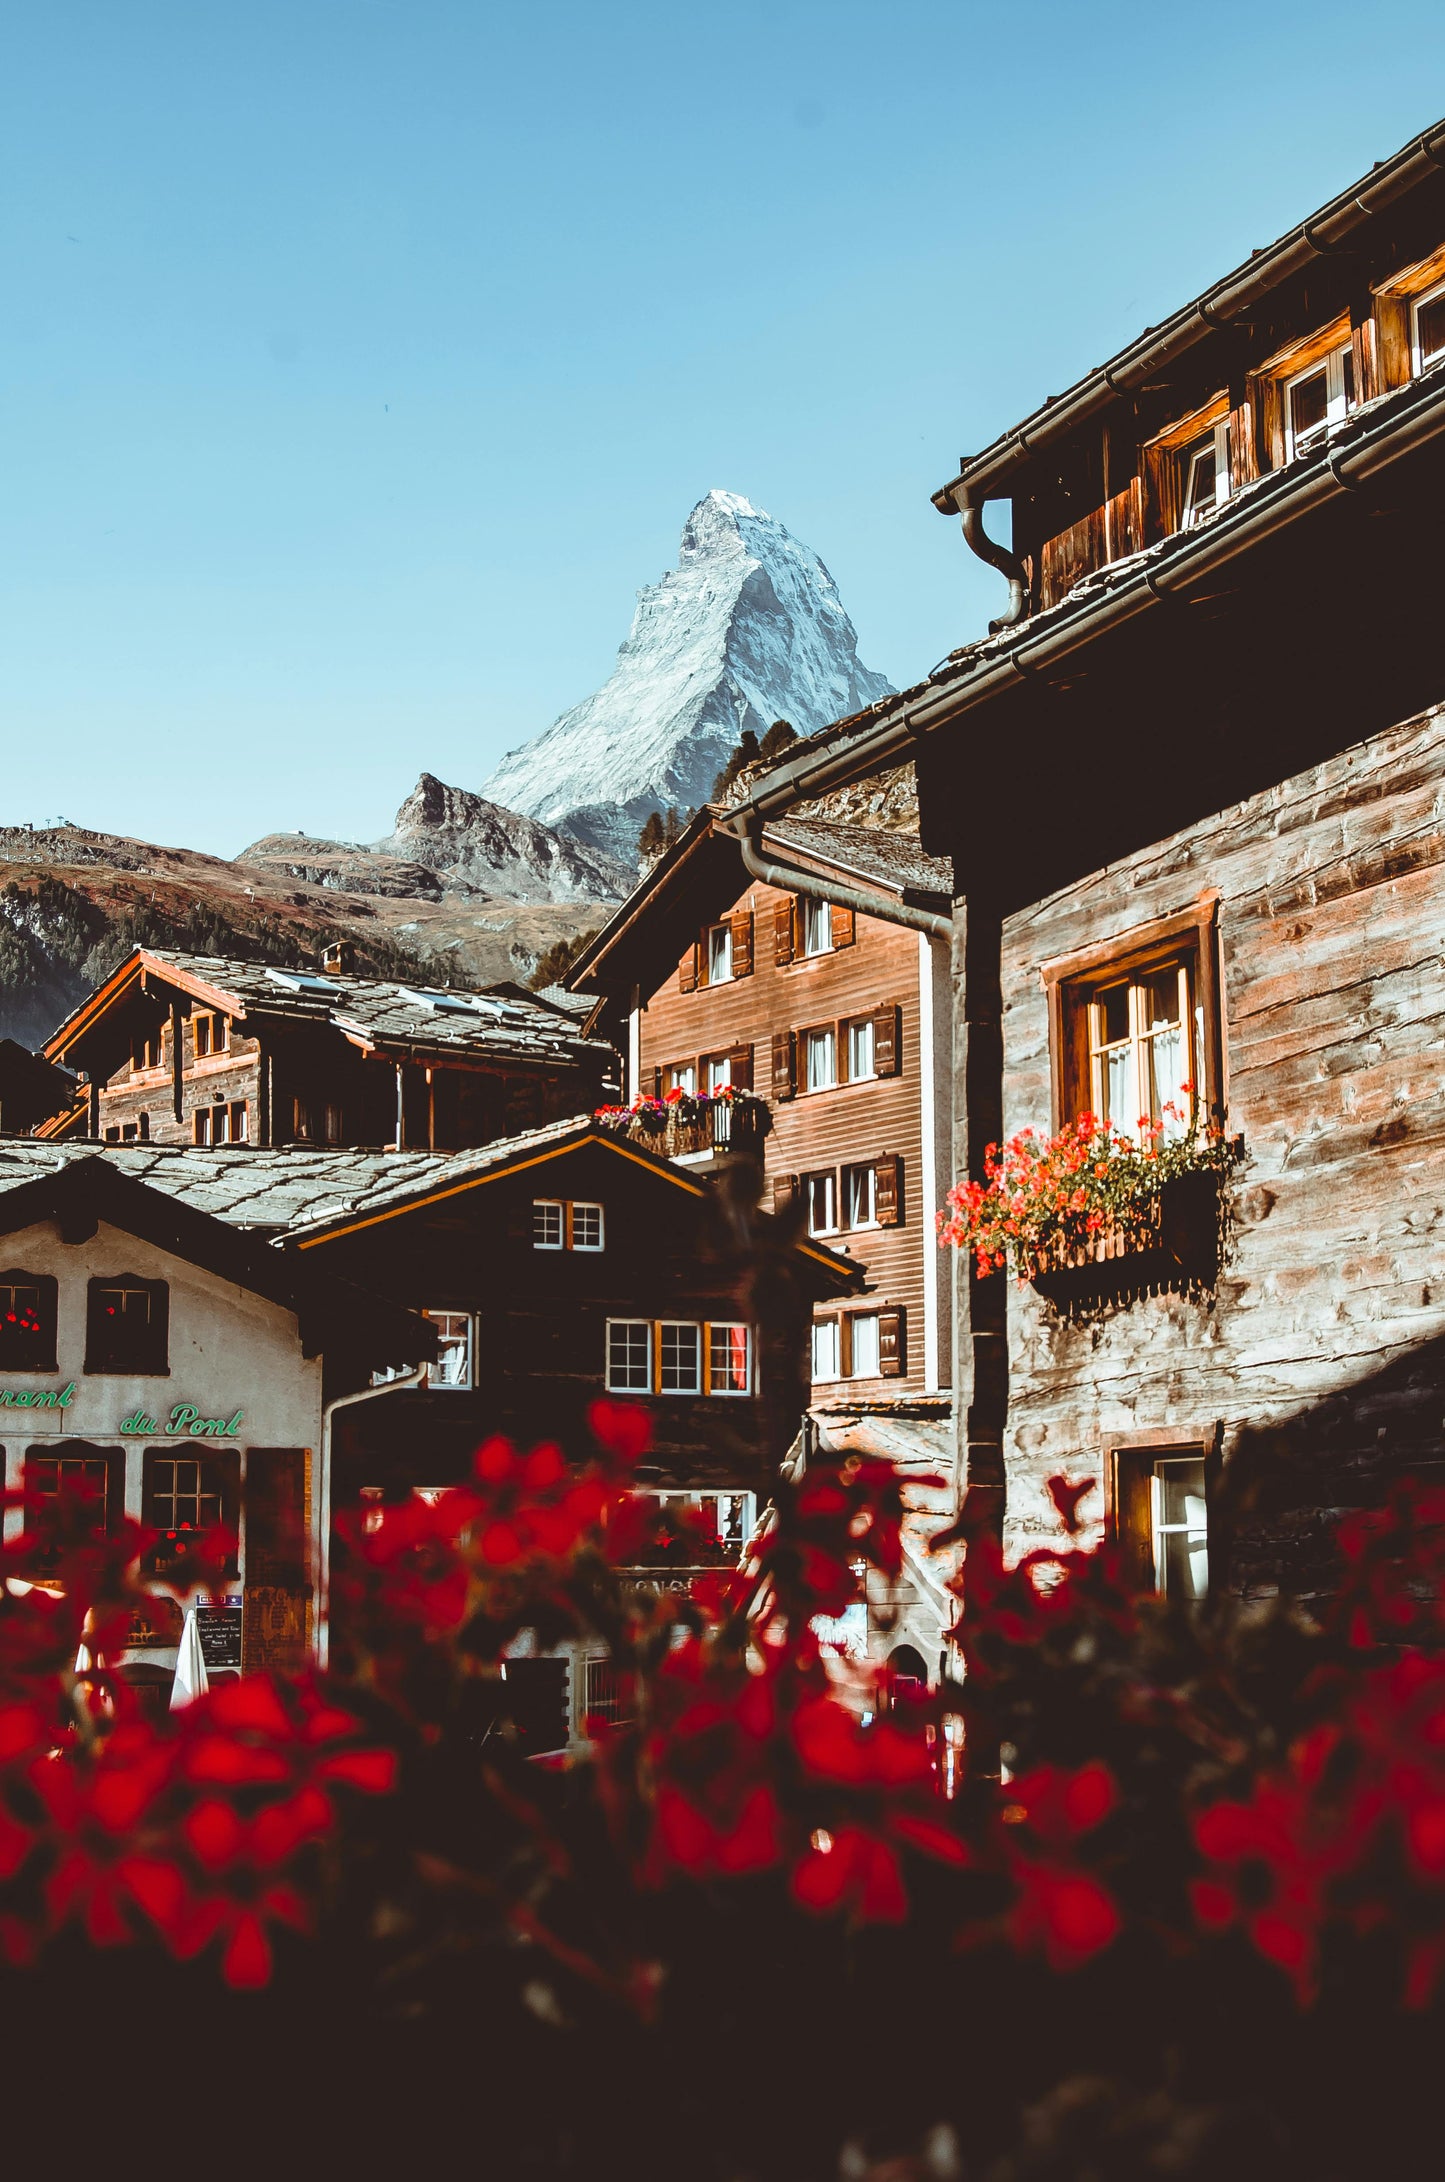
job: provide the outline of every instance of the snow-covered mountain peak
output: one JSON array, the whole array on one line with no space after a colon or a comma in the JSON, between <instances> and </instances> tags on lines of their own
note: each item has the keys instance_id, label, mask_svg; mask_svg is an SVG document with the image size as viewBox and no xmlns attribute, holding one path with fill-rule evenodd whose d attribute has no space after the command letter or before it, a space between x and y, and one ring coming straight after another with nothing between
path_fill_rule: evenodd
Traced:
<instances>
[{"instance_id":1,"label":"snow-covered mountain peak","mask_svg":"<svg viewBox=\"0 0 1445 2182\"><path fill-rule=\"evenodd\" d=\"M482 793L618 856L631 856L640 824L653 809L703 802L743 728L762 734L775 718L785 717L804 735L890 691L891 684L858 662L855 633L827 567L777 520L737 494L714 488L694 506L684 526L677 566L639 592L632 626L608 682L530 743L506 756Z\"/></svg>"}]
</instances>

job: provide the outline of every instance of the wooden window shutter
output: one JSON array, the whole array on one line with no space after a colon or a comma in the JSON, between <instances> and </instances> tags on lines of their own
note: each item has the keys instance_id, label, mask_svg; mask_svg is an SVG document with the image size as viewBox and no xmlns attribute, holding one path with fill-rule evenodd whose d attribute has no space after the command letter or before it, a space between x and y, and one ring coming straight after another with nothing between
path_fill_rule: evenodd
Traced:
<instances>
[{"instance_id":1,"label":"wooden window shutter","mask_svg":"<svg viewBox=\"0 0 1445 2182\"><path fill-rule=\"evenodd\" d=\"M750 909L732 914L730 921L731 931L732 975L735 980L753 973L753 914Z\"/></svg>"},{"instance_id":2,"label":"wooden window shutter","mask_svg":"<svg viewBox=\"0 0 1445 2182\"><path fill-rule=\"evenodd\" d=\"M749 1044L735 1047L728 1053L731 1086L736 1090L751 1091L753 1087L753 1047Z\"/></svg>"},{"instance_id":3,"label":"wooden window shutter","mask_svg":"<svg viewBox=\"0 0 1445 2182\"><path fill-rule=\"evenodd\" d=\"M897 1003L878 1009L874 1016L874 1061L875 1073L879 1078L897 1076L901 1071L901 1009Z\"/></svg>"},{"instance_id":4,"label":"wooden window shutter","mask_svg":"<svg viewBox=\"0 0 1445 2182\"><path fill-rule=\"evenodd\" d=\"M700 948L695 940L682 959L679 968L679 990L684 993L694 992L698 987L700 979Z\"/></svg>"},{"instance_id":5,"label":"wooden window shutter","mask_svg":"<svg viewBox=\"0 0 1445 2182\"><path fill-rule=\"evenodd\" d=\"M830 908L830 933L832 949L836 950L853 944L856 936L855 913L852 908L833 904Z\"/></svg>"},{"instance_id":6,"label":"wooden window shutter","mask_svg":"<svg viewBox=\"0 0 1445 2182\"><path fill-rule=\"evenodd\" d=\"M902 1223L902 1208L903 1163L898 1155L888 1155L875 1162L875 1215L879 1226L893 1226Z\"/></svg>"},{"instance_id":7,"label":"wooden window shutter","mask_svg":"<svg viewBox=\"0 0 1445 2182\"><path fill-rule=\"evenodd\" d=\"M879 1376L884 1377L902 1377L906 1371L906 1313L901 1309L882 1311L879 1315Z\"/></svg>"},{"instance_id":8,"label":"wooden window shutter","mask_svg":"<svg viewBox=\"0 0 1445 2182\"><path fill-rule=\"evenodd\" d=\"M795 1174L784 1174L773 1177L773 1209L775 1214L784 1213L797 1198L799 1186L799 1177Z\"/></svg>"},{"instance_id":9,"label":"wooden window shutter","mask_svg":"<svg viewBox=\"0 0 1445 2182\"><path fill-rule=\"evenodd\" d=\"M776 1100L793 1099L796 1089L796 1035L791 1029L774 1033L772 1041L772 1095Z\"/></svg>"},{"instance_id":10,"label":"wooden window shutter","mask_svg":"<svg viewBox=\"0 0 1445 2182\"><path fill-rule=\"evenodd\" d=\"M775 903L773 915L775 963L781 966L792 962L795 954L795 902L790 896Z\"/></svg>"},{"instance_id":11,"label":"wooden window shutter","mask_svg":"<svg viewBox=\"0 0 1445 2182\"><path fill-rule=\"evenodd\" d=\"M835 1079L838 1084L846 1083L849 1079L849 1026L848 1019L839 1019L834 1026L835 1044Z\"/></svg>"}]
</instances>

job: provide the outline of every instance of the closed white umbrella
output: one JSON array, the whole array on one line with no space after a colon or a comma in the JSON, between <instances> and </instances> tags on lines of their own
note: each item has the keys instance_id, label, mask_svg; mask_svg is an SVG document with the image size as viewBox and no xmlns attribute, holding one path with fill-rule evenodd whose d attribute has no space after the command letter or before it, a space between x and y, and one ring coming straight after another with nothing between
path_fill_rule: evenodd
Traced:
<instances>
[{"instance_id":1,"label":"closed white umbrella","mask_svg":"<svg viewBox=\"0 0 1445 2182\"><path fill-rule=\"evenodd\" d=\"M209 1691L208 1674L201 1646L196 1610L190 1607L185 1614L170 1702L170 1710L181 1709Z\"/></svg>"}]
</instances>

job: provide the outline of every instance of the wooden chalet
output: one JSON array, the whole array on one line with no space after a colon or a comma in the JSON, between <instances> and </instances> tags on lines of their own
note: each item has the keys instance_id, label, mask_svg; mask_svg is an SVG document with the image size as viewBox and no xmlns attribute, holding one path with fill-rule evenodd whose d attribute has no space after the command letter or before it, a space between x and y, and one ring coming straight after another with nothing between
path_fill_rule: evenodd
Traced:
<instances>
[{"instance_id":1,"label":"wooden chalet","mask_svg":"<svg viewBox=\"0 0 1445 2182\"><path fill-rule=\"evenodd\" d=\"M39 1130L54 1138L83 1133L108 1143L388 1145L398 1149L459 1150L594 1107L610 1094L617 1057L554 1002L532 999L511 988L497 994L409 986L352 976L339 956L322 973L140 946L58 1029L43 1049L48 1060L81 1072L89 1081L82 1112L73 1108Z\"/></svg>"},{"instance_id":2,"label":"wooden chalet","mask_svg":"<svg viewBox=\"0 0 1445 2182\"><path fill-rule=\"evenodd\" d=\"M948 1178L950 1089L948 941L952 878L948 862L925 855L912 837L814 818L771 824L756 845L738 839L726 810L704 807L569 972L569 983L604 997L602 1023L628 1058L629 1095L641 1104L634 1132L699 1163L742 1147L762 1156L766 1200L859 1265L866 1285L852 1300L820 1299L811 1336L814 1409L945 1395L952 1378L949 1269L940 1259L934 1224ZM659 1106L682 1116L658 1132Z\"/></svg>"},{"instance_id":3,"label":"wooden chalet","mask_svg":"<svg viewBox=\"0 0 1445 2182\"><path fill-rule=\"evenodd\" d=\"M239 1532L239 1552L224 1590L202 1610L204 1652L218 1674L267 1667L298 1671L321 1643L322 1516L329 1503L330 1404L367 1388L376 1370L418 1367L436 1354L437 1331L417 1313L354 1288L317 1261L287 1258L205 1205L206 1176L194 1173L191 1203L176 1154L167 1176L162 1152L143 1163L105 1148L7 1139L0 1147L0 1466L11 1501L3 1516L8 1539L22 1535L29 1506L81 1485L96 1494L99 1520L110 1527L130 1515L156 1533L146 1571L180 1584L188 1545L221 1522ZM175 1666L181 1616L172 1599L160 1593L136 1619L118 1668L165 1706Z\"/></svg>"},{"instance_id":4,"label":"wooden chalet","mask_svg":"<svg viewBox=\"0 0 1445 2182\"><path fill-rule=\"evenodd\" d=\"M0 1037L0 1134L29 1134L41 1124L70 1111L75 1104L76 1086L74 1075L12 1039Z\"/></svg>"},{"instance_id":5,"label":"wooden chalet","mask_svg":"<svg viewBox=\"0 0 1445 2182\"><path fill-rule=\"evenodd\" d=\"M1445 1403L1445 958L1445 651L1440 634L1438 512L1445 483L1445 125L1434 128L960 467L935 500L1010 586L999 621L910 690L814 737L748 793L746 820L775 827L794 804L916 755L924 845L956 870L954 1171L981 1176L985 1146L1026 1127L1046 1132L1091 1109L1130 1131L1171 1093L1232 1142L1236 1163L1215 1203L1166 1217L1155 1247L1076 1264L1072 1285L958 1271L963 1353L958 1472L1016 1547L1059 1535L1044 1483L1056 1471L1096 1484L1083 1506L1127 1548L1141 1582L1193 1595L1210 1583L1256 1593L1327 1585L1332 1517L1378 1498L1395 1475L1439 1468ZM989 541L985 507L1011 504L1012 549Z\"/></svg>"}]
</instances>

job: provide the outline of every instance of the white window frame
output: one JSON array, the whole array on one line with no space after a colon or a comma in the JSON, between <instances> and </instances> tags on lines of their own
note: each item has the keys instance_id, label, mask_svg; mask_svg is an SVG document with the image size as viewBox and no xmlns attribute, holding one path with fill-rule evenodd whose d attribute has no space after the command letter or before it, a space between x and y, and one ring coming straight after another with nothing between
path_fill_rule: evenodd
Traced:
<instances>
[{"instance_id":1,"label":"white window frame","mask_svg":"<svg viewBox=\"0 0 1445 2182\"><path fill-rule=\"evenodd\" d=\"M753 1393L754 1347L752 1327L744 1321L709 1321L706 1328L707 1368L707 1387L709 1395L721 1398L747 1398ZM714 1373L713 1346L715 1335L731 1335L739 1331L743 1333L745 1345L744 1383L741 1387L717 1384Z\"/></svg>"},{"instance_id":2,"label":"white window frame","mask_svg":"<svg viewBox=\"0 0 1445 2182\"><path fill-rule=\"evenodd\" d=\"M847 1026L847 1039L848 1081L853 1082L871 1080L876 1077L876 1024L872 1015L851 1020ZM866 1052L866 1064L860 1060L860 1052Z\"/></svg>"},{"instance_id":3,"label":"white window frame","mask_svg":"<svg viewBox=\"0 0 1445 2182\"><path fill-rule=\"evenodd\" d=\"M840 1179L842 1201L839 1208L840 1225L847 1231L876 1228L879 1224L877 1216L877 1167L875 1162L852 1162L843 1168ZM862 1193L868 1209L865 1218L854 1218L849 1200L854 1186L853 1178L864 1177Z\"/></svg>"},{"instance_id":4,"label":"white window frame","mask_svg":"<svg viewBox=\"0 0 1445 2182\"><path fill-rule=\"evenodd\" d=\"M803 1179L803 1186L807 1194L807 1210L808 1234L816 1236L837 1232L839 1224L837 1180L836 1171L829 1169L806 1174ZM815 1188L821 1192L827 1217L821 1224L814 1224Z\"/></svg>"},{"instance_id":5,"label":"white window frame","mask_svg":"<svg viewBox=\"0 0 1445 2182\"><path fill-rule=\"evenodd\" d=\"M1346 387L1344 367L1348 357L1353 373L1353 346L1348 340L1307 367L1293 374L1282 382L1281 395L1287 461L1314 450L1328 437L1329 432L1347 416L1355 404ZM1302 442L1297 442L1292 419L1292 395L1293 389L1323 373L1326 381L1326 410L1324 418L1307 432Z\"/></svg>"},{"instance_id":6,"label":"white window frame","mask_svg":"<svg viewBox=\"0 0 1445 2182\"><path fill-rule=\"evenodd\" d=\"M669 1066L663 1070L663 1094L675 1090L682 1092L684 1096L691 1097L696 1095L696 1065L690 1062Z\"/></svg>"},{"instance_id":7,"label":"white window frame","mask_svg":"<svg viewBox=\"0 0 1445 2182\"><path fill-rule=\"evenodd\" d=\"M605 1251L605 1214L603 1204L593 1201L571 1201L571 1249L586 1254L597 1254ZM577 1216L579 1212L595 1213L597 1217L597 1240L593 1242L584 1242L577 1239Z\"/></svg>"},{"instance_id":8,"label":"white window frame","mask_svg":"<svg viewBox=\"0 0 1445 2182\"><path fill-rule=\"evenodd\" d=\"M838 1082L836 1029L831 1026L808 1030L803 1033L804 1087L807 1094L837 1087ZM823 1052L828 1056L826 1076L820 1081L814 1082L814 1050Z\"/></svg>"},{"instance_id":9,"label":"white window frame","mask_svg":"<svg viewBox=\"0 0 1445 2182\"><path fill-rule=\"evenodd\" d=\"M656 1347L655 1390L658 1394L684 1398L702 1395L703 1389L703 1327L700 1321L686 1321L658 1320L656 1324ZM664 1346L668 1333L690 1333L694 1336L695 1374L694 1382L687 1385L665 1385Z\"/></svg>"},{"instance_id":10,"label":"white window frame","mask_svg":"<svg viewBox=\"0 0 1445 2182\"><path fill-rule=\"evenodd\" d=\"M802 953L805 958L815 958L833 951L832 934L832 903L805 895L802 900Z\"/></svg>"},{"instance_id":11,"label":"white window frame","mask_svg":"<svg viewBox=\"0 0 1445 2182\"><path fill-rule=\"evenodd\" d=\"M532 1200L533 1233L532 1244L533 1250L548 1251L563 1251L566 1246L566 1215L565 1200ZM538 1214L549 1214L555 1210L556 1216L556 1241L538 1238Z\"/></svg>"},{"instance_id":12,"label":"white window frame","mask_svg":"<svg viewBox=\"0 0 1445 2182\"><path fill-rule=\"evenodd\" d=\"M653 1393L653 1357L654 1345L652 1320L608 1318L605 1329L605 1361L604 1378L607 1391L622 1393ZM645 1361L645 1383L637 1384L630 1377L622 1384L614 1375L614 1328L619 1332L641 1329L643 1336L643 1353Z\"/></svg>"},{"instance_id":13,"label":"white window frame","mask_svg":"<svg viewBox=\"0 0 1445 2182\"><path fill-rule=\"evenodd\" d=\"M654 1498L664 1505L677 1504L700 1510L704 1504L737 1503L739 1511L736 1540L718 1539L723 1546L736 1542L740 1553L752 1539L757 1520L756 1496L753 1492L730 1489L709 1489L695 1490L662 1486L637 1488L635 1498ZM715 1519L715 1526L721 1533L721 1524Z\"/></svg>"},{"instance_id":14,"label":"white window frame","mask_svg":"<svg viewBox=\"0 0 1445 2182\"><path fill-rule=\"evenodd\" d=\"M841 1325L837 1318L814 1320L812 1328L811 1361L811 1378L813 1383L827 1383L842 1378ZM832 1369L820 1369L820 1347L831 1347Z\"/></svg>"},{"instance_id":15,"label":"white window frame","mask_svg":"<svg viewBox=\"0 0 1445 2182\"><path fill-rule=\"evenodd\" d=\"M447 1392L473 1391L476 1383L476 1326L473 1313L428 1307L424 1309L423 1316L440 1328L444 1321L461 1322L465 1336L465 1353L464 1376L460 1378L443 1378L436 1375L440 1359L429 1365L426 1383L430 1389Z\"/></svg>"},{"instance_id":16,"label":"white window frame","mask_svg":"<svg viewBox=\"0 0 1445 2182\"><path fill-rule=\"evenodd\" d=\"M732 948L732 927L728 921L709 926L706 937L707 947L707 981L709 986L733 981Z\"/></svg>"},{"instance_id":17,"label":"white window frame","mask_svg":"<svg viewBox=\"0 0 1445 2182\"><path fill-rule=\"evenodd\" d=\"M1411 346L1412 374L1417 377L1445 361L1445 343L1427 359L1422 356L1419 327L1419 316L1423 308L1445 298L1445 282L1438 282L1434 286L1411 299Z\"/></svg>"},{"instance_id":18,"label":"white window frame","mask_svg":"<svg viewBox=\"0 0 1445 2182\"><path fill-rule=\"evenodd\" d=\"M1201 1493L1198 1503L1204 1507L1203 1521L1168 1523L1163 1522L1164 1470L1187 1464L1200 1470L1202 1482L1205 1474L1204 1457L1196 1453L1181 1453L1177 1455L1162 1454L1154 1459L1149 1477L1151 1531L1154 1550L1155 1590L1162 1595L1166 1594L1167 1562L1163 1542L1167 1537L1179 1535L1200 1540L1204 1559L1204 1581L1202 1589L1194 1594L1195 1600L1207 1596L1209 1585L1209 1535L1207 1494Z\"/></svg>"},{"instance_id":19,"label":"white window frame","mask_svg":"<svg viewBox=\"0 0 1445 2182\"><path fill-rule=\"evenodd\" d=\"M1231 488L1230 420L1227 415L1183 451L1184 466L1184 485L1181 503L1180 529L1185 530L1195 527L1229 500ZM1212 506L1191 507L1194 474L1197 463L1206 452L1212 452L1215 465L1214 498Z\"/></svg>"},{"instance_id":20,"label":"white window frame","mask_svg":"<svg viewBox=\"0 0 1445 2182\"><path fill-rule=\"evenodd\" d=\"M731 1088L731 1053L722 1053L702 1057L702 1071L704 1079L701 1088L704 1093L715 1094L722 1090Z\"/></svg>"},{"instance_id":21,"label":"white window frame","mask_svg":"<svg viewBox=\"0 0 1445 2182\"><path fill-rule=\"evenodd\" d=\"M880 1376L881 1364L881 1314L877 1312L849 1312L850 1348L848 1378L876 1378ZM857 1360L858 1328L865 1323L873 1327L873 1353L872 1369L860 1369Z\"/></svg>"}]
</instances>

